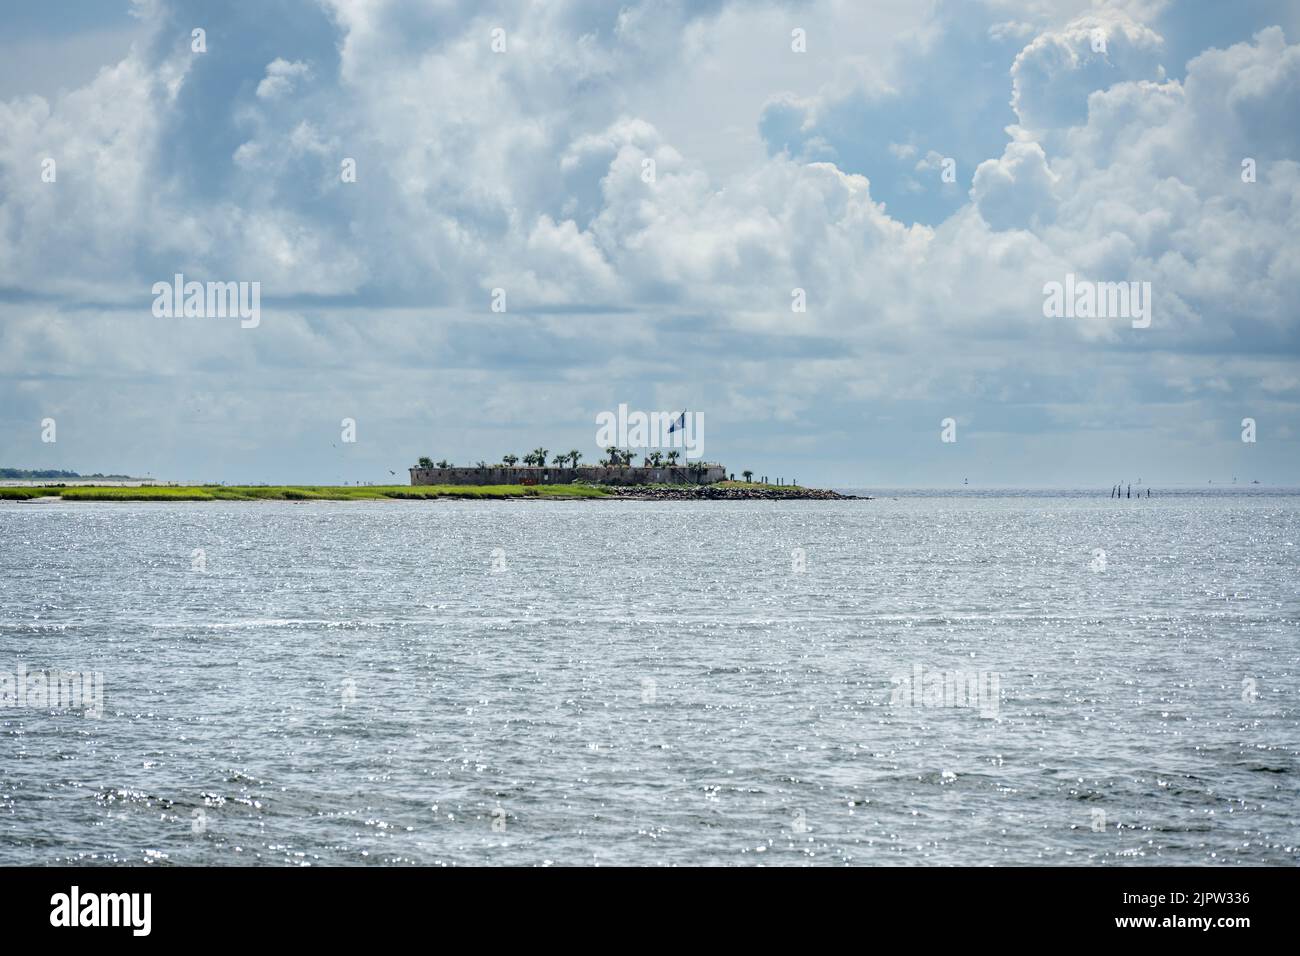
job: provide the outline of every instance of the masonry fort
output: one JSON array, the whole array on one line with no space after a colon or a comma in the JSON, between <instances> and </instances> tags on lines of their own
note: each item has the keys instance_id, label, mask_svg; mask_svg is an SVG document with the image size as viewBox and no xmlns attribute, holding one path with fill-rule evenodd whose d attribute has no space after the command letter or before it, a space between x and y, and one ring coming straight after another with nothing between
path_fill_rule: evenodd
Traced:
<instances>
[{"instance_id":1,"label":"masonry fort","mask_svg":"<svg viewBox=\"0 0 1300 956\"><path fill-rule=\"evenodd\" d=\"M559 486L588 485L602 489L607 495L619 497L762 498L825 498L845 499L853 497L822 489L805 488L783 478L755 477L751 470L744 471L740 481L720 463L680 460L675 452L645 454L637 464L633 451L607 448L606 457L594 464L581 464L582 455L575 450L550 457L550 451L540 448L522 457L506 454L498 464L480 461L470 467L424 457L409 470L411 486Z\"/></svg>"},{"instance_id":2,"label":"masonry fort","mask_svg":"<svg viewBox=\"0 0 1300 956\"><path fill-rule=\"evenodd\" d=\"M661 484L678 485L710 485L727 480L726 469L720 464L697 462L668 463L656 457L647 457L639 467L628 460L612 464L607 460L595 465L578 465L567 456L558 456L552 465L536 464L532 455L525 456L526 464L518 464L515 456L509 455L499 464L479 463L473 466L459 466L443 461L436 463L423 458L417 466L409 468L411 485L550 485L580 482L603 485L627 486Z\"/></svg>"}]
</instances>

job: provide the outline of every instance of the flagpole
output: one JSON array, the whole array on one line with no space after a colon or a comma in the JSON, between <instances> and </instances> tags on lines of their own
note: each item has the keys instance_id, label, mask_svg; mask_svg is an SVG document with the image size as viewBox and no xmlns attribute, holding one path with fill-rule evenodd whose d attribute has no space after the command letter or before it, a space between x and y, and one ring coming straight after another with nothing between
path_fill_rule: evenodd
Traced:
<instances>
[{"instance_id":1,"label":"flagpole","mask_svg":"<svg viewBox=\"0 0 1300 956\"><path fill-rule=\"evenodd\" d=\"M682 433L683 451L683 457L686 461L688 483L695 484L691 479L691 472L685 442L686 418L687 410L684 409L679 419L679 426Z\"/></svg>"}]
</instances>

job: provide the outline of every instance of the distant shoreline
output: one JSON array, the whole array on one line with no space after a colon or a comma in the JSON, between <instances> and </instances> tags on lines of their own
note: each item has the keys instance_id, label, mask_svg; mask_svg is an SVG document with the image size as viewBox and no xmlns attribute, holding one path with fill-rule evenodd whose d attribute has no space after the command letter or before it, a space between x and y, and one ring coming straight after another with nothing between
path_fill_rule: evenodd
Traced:
<instances>
[{"instance_id":1,"label":"distant shoreline","mask_svg":"<svg viewBox=\"0 0 1300 956\"><path fill-rule=\"evenodd\" d=\"M151 484L152 479L119 474L103 474L83 475L75 472L52 469L16 469L0 467L0 486L10 486L64 484L80 483L112 485L123 484Z\"/></svg>"}]
</instances>

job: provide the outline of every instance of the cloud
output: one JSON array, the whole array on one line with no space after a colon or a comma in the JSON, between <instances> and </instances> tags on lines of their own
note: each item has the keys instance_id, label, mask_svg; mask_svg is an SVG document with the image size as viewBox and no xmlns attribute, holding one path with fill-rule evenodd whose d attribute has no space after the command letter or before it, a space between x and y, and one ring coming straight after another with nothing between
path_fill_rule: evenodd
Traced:
<instances>
[{"instance_id":1,"label":"cloud","mask_svg":"<svg viewBox=\"0 0 1300 956\"><path fill-rule=\"evenodd\" d=\"M266 67L266 76L258 85L256 92L257 97L268 100L278 99L292 92L297 80L309 78L311 74L309 65L304 62L290 62L278 57Z\"/></svg>"},{"instance_id":2,"label":"cloud","mask_svg":"<svg viewBox=\"0 0 1300 956\"><path fill-rule=\"evenodd\" d=\"M160 112L167 108L185 67L175 60L149 66L133 55L100 72L91 83L49 101L38 95L0 102L0 125L7 133L0 141L0 285L33 287L42 292L57 290L82 291L114 283L134 270L133 244L168 245L166 233L153 233L150 200L158 185L151 174L150 152L162 129ZM52 182L43 176L48 161Z\"/></svg>"},{"instance_id":3,"label":"cloud","mask_svg":"<svg viewBox=\"0 0 1300 956\"><path fill-rule=\"evenodd\" d=\"M1024 228L1040 228L1050 223L1055 217L1055 188L1059 178L1050 170L1043 148L1037 142L1011 142L1007 146L1001 158L982 162L976 170L970 194L985 221L995 229Z\"/></svg>"},{"instance_id":4,"label":"cloud","mask_svg":"<svg viewBox=\"0 0 1300 956\"><path fill-rule=\"evenodd\" d=\"M132 397L168 416L164 381L207 395L233 390L244 464L325 461L309 454L281 457L279 435L314 428L312 406L361 405L384 417L384 448L449 417L465 422L465 443L488 408L495 428L535 431L547 398L579 424L589 409L632 397L714 409L739 448L762 446L765 423L853 447L871 419L1018 418L1025 429L1115 426L1111 404L1176 391L1189 424L1255 399L1295 404L1294 375L1278 363L1298 350L1300 145L1292 107L1300 98L1300 49L1275 27L1168 69L1161 4L939 4L924 18L913 4L887 8L900 32L855 41L853 11L837 4L759 5L750 20L733 4L353 4L339 0L253 30L255 5L232 4L228 21L210 20L208 54L192 55L184 41L197 8L185 3L141 5L151 38L72 92L0 100L0 310L6 359L0 367L0 399L26 414L130 380ZM262 281L264 320L256 332L150 323L148 288L178 271L199 279ZM1143 337L1121 322L1044 320L1041 287L1068 272L1102 281L1152 281L1157 301L1153 328ZM102 435L146 419L105 398ZM924 469L932 460L900 431L892 447ZM0 453L28 458L44 450L8 438ZM788 49L792 26L808 30L806 59ZM507 289L507 315L487 310L492 288ZM43 157L58 159L58 183L41 182ZM1241 181L1242 158L1258 162L1257 182ZM857 450L832 459L847 468L868 458ZM939 174L951 156L960 178L946 185ZM792 289L805 290L807 312L792 312ZM495 27L506 30L506 53L492 51ZM345 158L356 161L356 182L340 177ZM259 423L258 403L283 417Z\"/></svg>"},{"instance_id":5,"label":"cloud","mask_svg":"<svg viewBox=\"0 0 1300 956\"><path fill-rule=\"evenodd\" d=\"M1165 76L1161 64L1164 40L1153 30L1114 10L1077 18L1060 29L1040 33L1018 53L1011 67L1012 105L1022 127L1033 136L1085 122L1089 94L1121 82L1137 80L1159 81Z\"/></svg>"}]
</instances>

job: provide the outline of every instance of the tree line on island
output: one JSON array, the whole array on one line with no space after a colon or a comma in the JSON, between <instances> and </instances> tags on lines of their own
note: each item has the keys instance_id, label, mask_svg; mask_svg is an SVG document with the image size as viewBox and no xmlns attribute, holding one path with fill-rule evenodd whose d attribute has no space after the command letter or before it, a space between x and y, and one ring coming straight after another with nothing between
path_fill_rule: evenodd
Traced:
<instances>
[{"instance_id":1,"label":"tree line on island","mask_svg":"<svg viewBox=\"0 0 1300 956\"><path fill-rule=\"evenodd\" d=\"M540 447L521 457L508 453L501 458L501 465L512 467L521 461L528 466L545 467L550 450ZM597 462L600 467L631 467L635 453L632 449L621 449L616 446L610 446L605 449L606 457ZM670 450L666 454L656 451L644 456L644 466L656 468L666 466L675 467L681 457L678 451ZM581 452L575 449L564 453L557 453L551 460L554 467L572 467L576 469L583 456ZM445 459L434 462L429 456L420 456L416 466L422 469L445 469L455 467ZM707 467L702 463L687 462L686 467L694 473L703 473ZM480 460L473 466L476 470L485 471L496 466ZM745 482L751 481L753 473L750 469L742 472Z\"/></svg>"}]
</instances>

